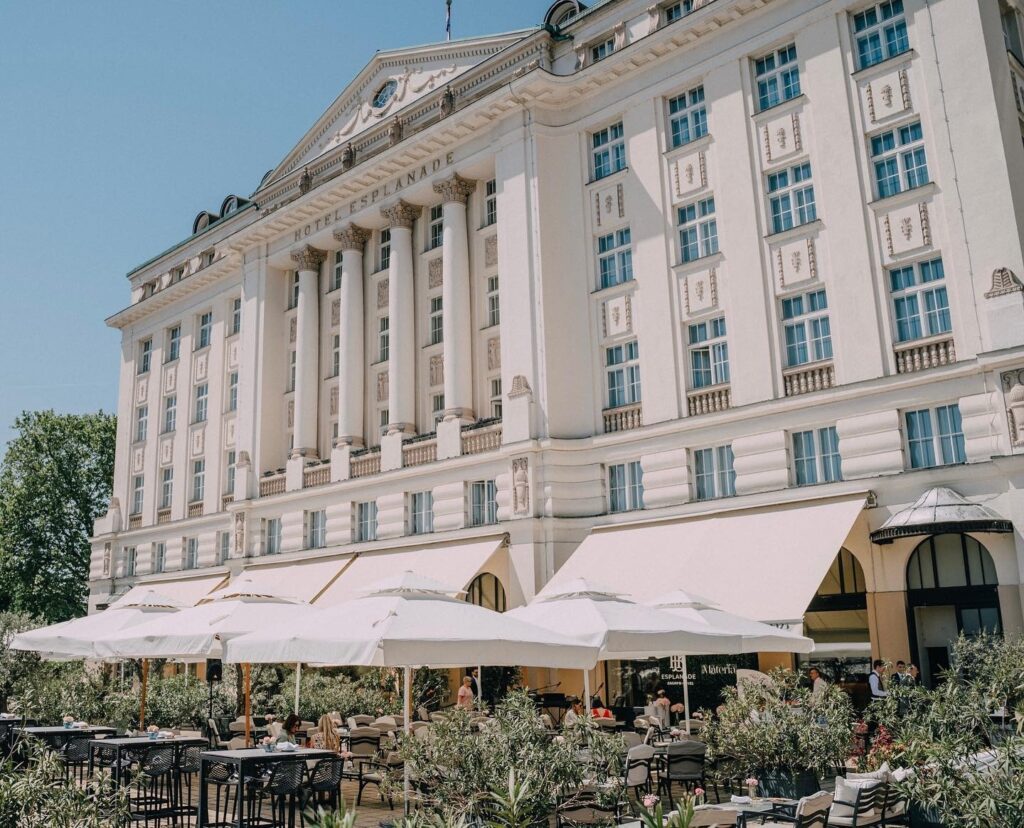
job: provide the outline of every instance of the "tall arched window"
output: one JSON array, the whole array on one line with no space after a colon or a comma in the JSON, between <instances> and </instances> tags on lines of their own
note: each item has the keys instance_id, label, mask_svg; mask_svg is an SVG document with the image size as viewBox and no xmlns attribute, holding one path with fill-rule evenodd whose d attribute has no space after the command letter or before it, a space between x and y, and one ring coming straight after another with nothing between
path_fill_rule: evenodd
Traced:
<instances>
[{"instance_id":1,"label":"tall arched window","mask_svg":"<svg viewBox=\"0 0 1024 828\"><path fill-rule=\"evenodd\" d=\"M998 584L993 561L987 550L975 538L962 534L942 534L929 537L920 543L911 555L907 567L907 585L909 590L955 588L985 586L994 586Z\"/></svg>"},{"instance_id":2,"label":"tall arched window","mask_svg":"<svg viewBox=\"0 0 1024 828\"><path fill-rule=\"evenodd\" d=\"M466 600L470 603L499 612L504 612L507 608L505 591L497 577L490 573L480 573L469 585Z\"/></svg>"}]
</instances>

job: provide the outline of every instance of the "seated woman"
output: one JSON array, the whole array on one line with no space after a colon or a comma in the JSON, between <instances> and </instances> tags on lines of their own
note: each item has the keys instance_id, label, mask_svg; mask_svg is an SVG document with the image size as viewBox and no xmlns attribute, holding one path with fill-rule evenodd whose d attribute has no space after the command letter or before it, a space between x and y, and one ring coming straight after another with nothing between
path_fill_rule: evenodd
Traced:
<instances>
[{"instance_id":1,"label":"seated woman","mask_svg":"<svg viewBox=\"0 0 1024 828\"><path fill-rule=\"evenodd\" d=\"M341 751L341 741L335 725L334 721L330 715L326 714L319 719L317 731L312 734L312 747L331 751L337 753Z\"/></svg>"},{"instance_id":2,"label":"seated woman","mask_svg":"<svg viewBox=\"0 0 1024 828\"><path fill-rule=\"evenodd\" d=\"M296 734L301 723L300 717L293 713L288 716L283 724L281 732L276 739L276 743L290 742L296 745Z\"/></svg>"},{"instance_id":3,"label":"seated woman","mask_svg":"<svg viewBox=\"0 0 1024 828\"><path fill-rule=\"evenodd\" d=\"M581 720L585 716L582 700L574 696L568 699L571 704L571 709L565 715L563 719L563 726L568 727L574 725Z\"/></svg>"}]
</instances>

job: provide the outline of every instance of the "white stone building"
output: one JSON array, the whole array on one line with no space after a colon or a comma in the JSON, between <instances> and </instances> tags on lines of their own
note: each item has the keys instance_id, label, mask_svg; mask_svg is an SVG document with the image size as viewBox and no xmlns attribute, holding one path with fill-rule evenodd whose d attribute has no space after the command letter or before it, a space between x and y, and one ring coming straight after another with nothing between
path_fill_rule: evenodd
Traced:
<instances>
[{"instance_id":1,"label":"white stone building","mask_svg":"<svg viewBox=\"0 0 1024 828\"><path fill-rule=\"evenodd\" d=\"M930 678L957 630L1021 630L1024 546L1024 261L1024 70L1019 0L605 0L588 7L562 0L538 29L378 53L249 198L227 197L219 212L200 212L187 239L129 273L131 302L107 321L123 335L114 503L94 529L91 607L143 581L190 601L244 569L277 589L325 604L354 593L384 572L412 567L470 589L472 599L512 606L528 600L551 578L578 571L644 599L680 586L764 621L806 625L824 656L914 658ZM961 507L915 516L891 543L871 541L885 521L937 486L963 495ZM613 698L633 699L637 674L611 664L606 681Z\"/></svg>"}]
</instances>

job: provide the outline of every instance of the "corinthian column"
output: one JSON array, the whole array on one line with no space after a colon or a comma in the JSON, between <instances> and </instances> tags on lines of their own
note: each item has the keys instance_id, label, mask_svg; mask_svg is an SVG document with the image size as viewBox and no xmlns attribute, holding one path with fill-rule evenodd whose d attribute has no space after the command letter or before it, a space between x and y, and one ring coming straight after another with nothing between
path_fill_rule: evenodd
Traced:
<instances>
[{"instance_id":1,"label":"corinthian column","mask_svg":"<svg viewBox=\"0 0 1024 828\"><path fill-rule=\"evenodd\" d=\"M389 434L415 432L415 359L416 351L413 273L413 256L412 227L422 208L400 200L395 204L380 210L388 222L390 230L389 295L389 356L388 365L389 383L388 404L389 421L387 429Z\"/></svg>"},{"instance_id":2,"label":"corinthian column","mask_svg":"<svg viewBox=\"0 0 1024 828\"><path fill-rule=\"evenodd\" d=\"M474 420L472 406L471 317L468 229L467 224L467 198L476 189L473 182L456 175L435 184L432 189L443 197L443 229L442 274L444 365L445 420Z\"/></svg>"},{"instance_id":3,"label":"corinthian column","mask_svg":"<svg viewBox=\"0 0 1024 828\"><path fill-rule=\"evenodd\" d=\"M294 427L292 456L317 457L317 414L319 379L319 268L325 257L325 252L307 245L291 252L291 258L296 263L299 284L296 329L296 371L294 395Z\"/></svg>"},{"instance_id":4,"label":"corinthian column","mask_svg":"<svg viewBox=\"0 0 1024 828\"><path fill-rule=\"evenodd\" d=\"M338 445L362 445L364 398L364 311L363 288L363 251L370 234L365 228L353 224L334 232L334 238L341 244L342 258L342 269L340 291L340 352L338 386Z\"/></svg>"}]
</instances>

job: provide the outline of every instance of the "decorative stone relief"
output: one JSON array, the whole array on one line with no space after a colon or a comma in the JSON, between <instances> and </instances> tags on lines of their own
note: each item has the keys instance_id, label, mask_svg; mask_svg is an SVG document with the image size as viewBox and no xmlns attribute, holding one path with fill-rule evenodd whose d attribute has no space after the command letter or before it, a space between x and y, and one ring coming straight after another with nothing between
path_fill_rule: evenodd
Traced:
<instances>
[{"instance_id":1,"label":"decorative stone relief","mask_svg":"<svg viewBox=\"0 0 1024 828\"><path fill-rule=\"evenodd\" d=\"M487 340L487 363L489 371L495 371L500 369L501 365L500 340L498 337L493 337Z\"/></svg>"},{"instance_id":2,"label":"decorative stone relief","mask_svg":"<svg viewBox=\"0 0 1024 828\"><path fill-rule=\"evenodd\" d=\"M335 299L331 302L330 311L330 324L333 326L340 326L340 299Z\"/></svg>"},{"instance_id":3,"label":"decorative stone relief","mask_svg":"<svg viewBox=\"0 0 1024 828\"><path fill-rule=\"evenodd\" d=\"M332 233L333 237L336 241L340 242L342 251L352 251L362 253L366 243L369 239L371 235L371 231L354 224L350 224L342 228L337 229Z\"/></svg>"},{"instance_id":4,"label":"decorative stone relief","mask_svg":"<svg viewBox=\"0 0 1024 828\"><path fill-rule=\"evenodd\" d=\"M237 512L234 517L233 548L233 552L236 557L240 557L244 556L246 548L246 518L244 512Z\"/></svg>"},{"instance_id":5,"label":"decorative stone relief","mask_svg":"<svg viewBox=\"0 0 1024 828\"><path fill-rule=\"evenodd\" d=\"M224 429L224 443L226 447L230 448L235 445L235 441L237 428L236 424L237 422L235 417L232 417L225 420Z\"/></svg>"},{"instance_id":6,"label":"decorative stone relief","mask_svg":"<svg viewBox=\"0 0 1024 828\"><path fill-rule=\"evenodd\" d=\"M402 140L404 128L400 118L396 115L391 122L388 131L389 145L394 146Z\"/></svg>"},{"instance_id":7,"label":"decorative stone relief","mask_svg":"<svg viewBox=\"0 0 1024 828\"><path fill-rule=\"evenodd\" d=\"M882 218L882 227L887 251L890 257L897 256L930 245L931 241L929 217L927 203L920 202L895 209Z\"/></svg>"},{"instance_id":8,"label":"decorative stone relief","mask_svg":"<svg viewBox=\"0 0 1024 828\"><path fill-rule=\"evenodd\" d=\"M985 298L993 298L1004 295L1017 292L1024 292L1024 286L1014 272L1008 268L998 268L993 271L991 286L989 290L984 294Z\"/></svg>"},{"instance_id":9,"label":"decorative stone relief","mask_svg":"<svg viewBox=\"0 0 1024 828\"><path fill-rule=\"evenodd\" d=\"M777 248L774 252L774 262L778 289L782 290L799 283L817 278L817 258L815 246L815 238L811 238L794 240Z\"/></svg>"},{"instance_id":10,"label":"decorative stone relief","mask_svg":"<svg viewBox=\"0 0 1024 828\"><path fill-rule=\"evenodd\" d=\"M178 366L172 365L164 369L164 393L171 393L175 390L177 382L176 370Z\"/></svg>"},{"instance_id":11,"label":"decorative stone relief","mask_svg":"<svg viewBox=\"0 0 1024 828\"><path fill-rule=\"evenodd\" d=\"M762 125L761 140L763 159L766 164L772 164L787 158L802 150L802 143L801 126L798 112L793 112L774 119Z\"/></svg>"},{"instance_id":12,"label":"decorative stone relief","mask_svg":"<svg viewBox=\"0 0 1024 828\"><path fill-rule=\"evenodd\" d=\"M197 354L195 358L193 370L193 378L196 380L203 380L207 378L208 358L208 353L204 351Z\"/></svg>"},{"instance_id":13,"label":"decorative stone relief","mask_svg":"<svg viewBox=\"0 0 1024 828\"><path fill-rule=\"evenodd\" d=\"M377 374L376 389L376 402L385 402L388 400L389 390L388 372L381 372Z\"/></svg>"},{"instance_id":14,"label":"decorative stone relief","mask_svg":"<svg viewBox=\"0 0 1024 828\"><path fill-rule=\"evenodd\" d=\"M676 157L670 164L670 173L673 201L678 202L687 198L708 186L708 176L706 155L703 150Z\"/></svg>"},{"instance_id":15,"label":"decorative stone relief","mask_svg":"<svg viewBox=\"0 0 1024 828\"><path fill-rule=\"evenodd\" d=\"M229 344L227 349L228 365L229 368L233 368L238 367L239 363L240 349L240 344L236 336Z\"/></svg>"},{"instance_id":16,"label":"decorative stone relief","mask_svg":"<svg viewBox=\"0 0 1024 828\"><path fill-rule=\"evenodd\" d=\"M390 228L406 228L411 229L415 220L422 212L422 207L408 203L400 199L396 203L386 207L381 207L381 214L388 222Z\"/></svg>"},{"instance_id":17,"label":"decorative stone relief","mask_svg":"<svg viewBox=\"0 0 1024 828\"><path fill-rule=\"evenodd\" d=\"M138 473L142 471L144 464L144 448L140 446L133 449L132 454L132 468L133 472Z\"/></svg>"},{"instance_id":18,"label":"decorative stone relief","mask_svg":"<svg viewBox=\"0 0 1024 828\"><path fill-rule=\"evenodd\" d=\"M662 13L660 5L653 4L647 7L646 12L648 16L648 34L655 32L659 27Z\"/></svg>"},{"instance_id":19,"label":"decorative stone relief","mask_svg":"<svg viewBox=\"0 0 1024 828\"><path fill-rule=\"evenodd\" d=\"M532 396L532 389L527 379L524 375L518 374L513 377L511 386L507 394L508 399L513 399L525 396Z\"/></svg>"},{"instance_id":20,"label":"decorative stone relief","mask_svg":"<svg viewBox=\"0 0 1024 828\"><path fill-rule=\"evenodd\" d=\"M529 514L530 500L528 458L524 457L512 460L513 509L515 514Z\"/></svg>"},{"instance_id":21,"label":"decorative stone relief","mask_svg":"<svg viewBox=\"0 0 1024 828\"><path fill-rule=\"evenodd\" d=\"M377 282L377 300L376 304L378 309L387 309L389 302L389 282L386 277Z\"/></svg>"},{"instance_id":22,"label":"decorative stone relief","mask_svg":"<svg viewBox=\"0 0 1024 828\"><path fill-rule=\"evenodd\" d=\"M1009 426L1009 432L1012 446L1016 448L1024 448L1024 367L1001 374L1001 379Z\"/></svg>"},{"instance_id":23,"label":"decorative stone relief","mask_svg":"<svg viewBox=\"0 0 1024 828\"><path fill-rule=\"evenodd\" d=\"M455 108L455 96L450 85L447 85L443 93L440 105L441 118L447 117L453 113Z\"/></svg>"},{"instance_id":24,"label":"decorative stone relief","mask_svg":"<svg viewBox=\"0 0 1024 828\"><path fill-rule=\"evenodd\" d=\"M624 295L609 299L602 304L604 336L610 338L631 333L633 328L631 296Z\"/></svg>"},{"instance_id":25,"label":"decorative stone relief","mask_svg":"<svg viewBox=\"0 0 1024 828\"><path fill-rule=\"evenodd\" d=\"M311 271L319 274L320 266L326 257L326 252L307 244L296 249L290 251L290 258L295 263L297 271Z\"/></svg>"},{"instance_id":26,"label":"decorative stone relief","mask_svg":"<svg viewBox=\"0 0 1024 828\"><path fill-rule=\"evenodd\" d=\"M173 461L173 439L169 438L162 441L160 445L160 465L170 465Z\"/></svg>"},{"instance_id":27,"label":"decorative stone relief","mask_svg":"<svg viewBox=\"0 0 1024 828\"><path fill-rule=\"evenodd\" d=\"M595 220L595 227L601 227L610 223L616 223L626 215L624 197L624 190L622 185L618 184L595 190L592 195Z\"/></svg>"},{"instance_id":28,"label":"decorative stone relief","mask_svg":"<svg viewBox=\"0 0 1024 828\"><path fill-rule=\"evenodd\" d=\"M440 195L443 203L451 203L466 204L469 196L475 192L476 182L462 177L457 174L454 174L448 178L432 184L434 192Z\"/></svg>"},{"instance_id":29,"label":"decorative stone relief","mask_svg":"<svg viewBox=\"0 0 1024 828\"><path fill-rule=\"evenodd\" d=\"M289 343L294 344L297 339L297 315L293 315L289 320Z\"/></svg>"},{"instance_id":30,"label":"decorative stone relief","mask_svg":"<svg viewBox=\"0 0 1024 828\"><path fill-rule=\"evenodd\" d=\"M191 452L192 456L199 456L203 454L205 447L205 429L201 428L198 428L191 432Z\"/></svg>"},{"instance_id":31,"label":"decorative stone relief","mask_svg":"<svg viewBox=\"0 0 1024 828\"><path fill-rule=\"evenodd\" d=\"M336 416L338 413L339 391L338 387L336 383L332 383L329 396L329 412L332 417Z\"/></svg>"},{"instance_id":32,"label":"decorative stone relief","mask_svg":"<svg viewBox=\"0 0 1024 828\"><path fill-rule=\"evenodd\" d=\"M294 412L295 408L293 400L288 400L286 407L286 423L288 428L293 428L294 424Z\"/></svg>"},{"instance_id":33,"label":"decorative stone relief","mask_svg":"<svg viewBox=\"0 0 1024 828\"><path fill-rule=\"evenodd\" d=\"M443 283L443 261L440 256L429 261L428 268L428 289L434 289L441 287Z\"/></svg>"},{"instance_id":34,"label":"decorative stone relief","mask_svg":"<svg viewBox=\"0 0 1024 828\"><path fill-rule=\"evenodd\" d=\"M137 381L136 388L136 403L144 403L148 396L148 378L144 377Z\"/></svg>"},{"instance_id":35,"label":"decorative stone relief","mask_svg":"<svg viewBox=\"0 0 1024 828\"><path fill-rule=\"evenodd\" d=\"M111 571L112 559L112 543L107 541L104 545L102 563L102 574L105 576L109 576Z\"/></svg>"},{"instance_id":36,"label":"decorative stone relief","mask_svg":"<svg viewBox=\"0 0 1024 828\"><path fill-rule=\"evenodd\" d=\"M299 182L299 188L300 194L305 194L309 192L312 187L313 178L308 167L304 167Z\"/></svg>"},{"instance_id":37,"label":"decorative stone relief","mask_svg":"<svg viewBox=\"0 0 1024 828\"><path fill-rule=\"evenodd\" d=\"M718 306L718 296L717 273L716 267L709 270L687 274L682 281L684 306L686 314L697 314Z\"/></svg>"},{"instance_id":38,"label":"decorative stone relief","mask_svg":"<svg viewBox=\"0 0 1024 828\"><path fill-rule=\"evenodd\" d=\"M484 240L484 264L488 267L497 266L498 262L497 243L497 235L491 235Z\"/></svg>"},{"instance_id":39,"label":"decorative stone relief","mask_svg":"<svg viewBox=\"0 0 1024 828\"><path fill-rule=\"evenodd\" d=\"M429 360L429 382L431 386L438 386L443 385L444 379L444 366L443 355L432 355Z\"/></svg>"},{"instance_id":40,"label":"decorative stone relief","mask_svg":"<svg viewBox=\"0 0 1024 828\"><path fill-rule=\"evenodd\" d=\"M861 87L861 96L866 122L866 126L870 127L903 114L911 107L910 85L907 65L872 79Z\"/></svg>"}]
</instances>

